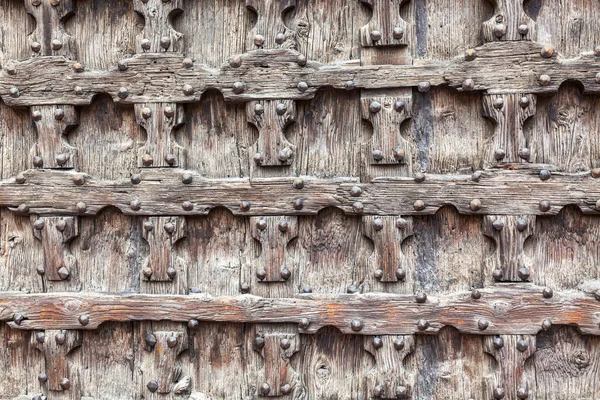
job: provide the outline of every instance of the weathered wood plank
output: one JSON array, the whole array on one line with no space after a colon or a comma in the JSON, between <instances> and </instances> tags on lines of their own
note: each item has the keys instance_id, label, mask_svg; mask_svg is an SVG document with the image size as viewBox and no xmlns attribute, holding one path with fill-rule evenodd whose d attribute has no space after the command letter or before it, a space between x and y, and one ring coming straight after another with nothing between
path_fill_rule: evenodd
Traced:
<instances>
[{"instance_id":1,"label":"weathered wood plank","mask_svg":"<svg viewBox=\"0 0 600 400\"><path fill-rule=\"evenodd\" d=\"M469 292L457 292L442 296L427 296L423 302L412 295L373 294L355 295L326 295L304 294L291 298L263 298L250 295L214 297L206 294L188 295L109 294L73 293L27 294L8 292L0 298L0 320L9 321L10 327L22 329L95 329L103 322L140 320L185 322L191 320L242 323L298 323L301 333L313 333L325 325L336 327L343 332L368 335L391 334L435 333L445 326L453 326L463 333L492 335L497 334L537 334L546 319L553 324L577 326L584 334L600 335L599 321L600 303L593 295L578 291L555 292L552 296L544 295L544 288L523 284L505 284L491 288L480 289L478 299ZM82 314L87 317L85 325L81 323ZM24 317L15 320L15 313Z\"/></svg>"},{"instance_id":2,"label":"weathered wood plank","mask_svg":"<svg viewBox=\"0 0 600 400\"><path fill-rule=\"evenodd\" d=\"M236 215L313 215L325 207L337 207L350 214L383 215L432 215L442 206L453 205L460 213L483 215L555 215L566 205L576 205L585 213L598 213L597 202L600 197L600 187L589 173L566 174L554 173L550 179L542 179L532 172L548 166L528 166L526 170L489 170L476 172L473 176L457 175L425 175L415 178L377 178L371 183L357 183L355 177L326 180L302 177L300 186L298 178L206 179L191 172L177 169L159 170L150 169L133 175L131 180L99 181L73 171L29 170L16 177L0 181L0 206L19 207L12 210L25 214L96 215L103 207L114 206L127 215L204 215L216 207L226 207Z\"/></svg>"}]
</instances>

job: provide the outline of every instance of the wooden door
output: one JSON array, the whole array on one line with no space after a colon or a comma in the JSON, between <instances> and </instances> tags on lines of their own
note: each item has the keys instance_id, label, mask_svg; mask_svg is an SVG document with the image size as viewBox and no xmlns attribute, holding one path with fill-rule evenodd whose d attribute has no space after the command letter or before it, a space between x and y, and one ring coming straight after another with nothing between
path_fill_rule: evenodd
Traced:
<instances>
[{"instance_id":1,"label":"wooden door","mask_svg":"<svg viewBox=\"0 0 600 400\"><path fill-rule=\"evenodd\" d=\"M432 399L600 399L600 3L589 0L0 0L0 399L189 399L198 400L278 398L300 400Z\"/></svg>"}]
</instances>

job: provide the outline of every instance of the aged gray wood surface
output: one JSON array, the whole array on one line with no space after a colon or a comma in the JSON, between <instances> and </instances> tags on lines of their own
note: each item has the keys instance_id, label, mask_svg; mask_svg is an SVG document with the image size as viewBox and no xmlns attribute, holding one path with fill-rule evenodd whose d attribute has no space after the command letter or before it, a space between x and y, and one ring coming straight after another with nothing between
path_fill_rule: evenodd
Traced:
<instances>
[{"instance_id":1,"label":"aged gray wood surface","mask_svg":"<svg viewBox=\"0 0 600 400\"><path fill-rule=\"evenodd\" d=\"M434 399L600 399L600 289L598 220L600 49L598 0L147 0L0 0L0 399L251 399L273 397L308 400L391 398Z\"/></svg>"}]
</instances>

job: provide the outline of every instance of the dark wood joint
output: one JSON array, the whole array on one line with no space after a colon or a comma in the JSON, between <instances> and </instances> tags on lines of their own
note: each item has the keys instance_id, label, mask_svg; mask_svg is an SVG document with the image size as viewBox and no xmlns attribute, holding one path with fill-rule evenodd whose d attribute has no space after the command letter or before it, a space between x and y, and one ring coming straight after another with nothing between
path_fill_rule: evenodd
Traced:
<instances>
[{"instance_id":1,"label":"dark wood joint","mask_svg":"<svg viewBox=\"0 0 600 400\"><path fill-rule=\"evenodd\" d=\"M255 262L254 270L259 281L264 282L282 282L287 281L290 277L293 269L287 253L287 247L290 241L298 235L298 216L292 216L283 217L277 216L263 216L261 217L251 217L250 220L252 237L260 242L261 248L260 256Z\"/></svg>"},{"instance_id":2,"label":"dark wood joint","mask_svg":"<svg viewBox=\"0 0 600 400\"><path fill-rule=\"evenodd\" d=\"M75 261L69 252L68 243L73 239L79 235L79 230L78 217L40 217L33 215L31 220L34 236L42 242L44 259L44 265L37 269L39 273L43 273L47 280L52 281L59 281L68 279L70 275L72 266Z\"/></svg>"},{"instance_id":3,"label":"dark wood joint","mask_svg":"<svg viewBox=\"0 0 600 400\"><path fill-rule=\"evenodd\" d=\"M31 345L42 352L45 360L45 372L41 374L38 378L42 385L47 385L47 389L51 391L61 391L71 389L72 383L69 368L68 356L71 351L82 345L82 332L77 330L47 330L43 331L38 331L31 335Z\"/></svg>"}]
</instances>

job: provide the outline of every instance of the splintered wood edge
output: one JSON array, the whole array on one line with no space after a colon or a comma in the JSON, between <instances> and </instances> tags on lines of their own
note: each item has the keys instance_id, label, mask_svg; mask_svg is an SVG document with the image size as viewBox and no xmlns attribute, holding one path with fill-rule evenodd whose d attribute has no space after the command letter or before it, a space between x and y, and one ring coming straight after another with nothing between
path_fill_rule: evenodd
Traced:
<instances>
[{"instance_id":1,"label":"splintered wood edge","mask_svg":"<svg viewBox=\"0 0 600 400\"><path fill-rule=\"evenodd\" d=\"M298 63L299 52L287 49L252 50L239 56L240 64L233 66L227 63L215 70L202 65L194 65L180 53L143 53L122 61L121 69L75 72L71 61L59 56L28 59L24 61L6 63L11 66L0 73L0 97L8 106L27 106L47 104L88 105L99 93L108 93L116 103L125 104L160 102L191 102L200 101L202 94L209 89L219 90L227 101L242 102L265 99L307 100L313 97L318 89L326 86L343 89L350 80L353 88L366 89L416 87L425 82L432 86L448 85L459 90L477 90L493 93L555 93L564 81L580 81L586 93L600 93L600 85L596 80L596 74L600 69L600 58L586 52L577 58L564 60L555 54L548 58L541 56L542 44L528 41L487 43L475 49L476 57L471 61L459 56L450 61L416 65L349 66L337 65L323 65L316 62ZM474 85L464 89L462 85L466 79L472 79ZM541 75L547 75L550 80L540 81ZM259 65L270 68L255 68Z\"/></svg>"},{"instance_id":2,"label":"splintered wood edge","mask_svg":"<svg viewBox=\"0 0 600 400\"><path fill-rule=\"evenodd\" d=\"M105 322L154 321L167 320L177 322L197 321L239 323L298 323L300 333L314 333L324 326L332 326L347 334L377 335L392 334L437 333L443 326L451 326L463 333L487 335L502 334L537 334L546 320L555 325L573 325L585 334L600 335L600 303L594 296L579 291L559 292L548 298L544 297L542 288L523 284L506 284L478 290L481 296L475 300L470 292L461 292L440 296L428 296L424 303L416 303L415 296L376 293L359 295L326 295L308 294L290 298L265 298L249 295L214 297L208 294L182 295L111 294L91 293L59 293L41 294L3 293L0 302L0 320L7 321L11 327L19 329L95 329ZM18 324L12 320L16 313L24 317Z\"/></svg>"},{"instance_id":3,"label":"splintered wood edge","mask_svg":"<svg viewBox=\"0 0 600 400\"><path fill-rule=\"evenodd\" d=\"M599 214L596 203L600 196L600 185L589 173L569 174L554 173L550 179L543 181L532 171L487 170L477 174L477 179L469 175L426 175L422 183L407 177L374 179L371 183L359 183L354 177L331 180L302 177L249 179L245 178L223 179L207 179L195 173L178 169L143 169L140 175L140 183L134 184L129 180L99 181L85 175L83 183L79 185L74 182L75 177L81 178L82 174L72 171L44 170L28 170L18 175L19 184L15 177L0 181L0 205L22 214L55 215L95 215L106 207L117 207L123 214L147 216L206 215L215 207L225 207L235 215L246 216L279 215L313 215L328 207L336 207L348 214L359 215L433 215L443 206L453 206L462 214L485 215L557 215L564 206L575 205L584 213ZM183 184L184 177L192 182Z\"/></svg>"}]
</instances>

